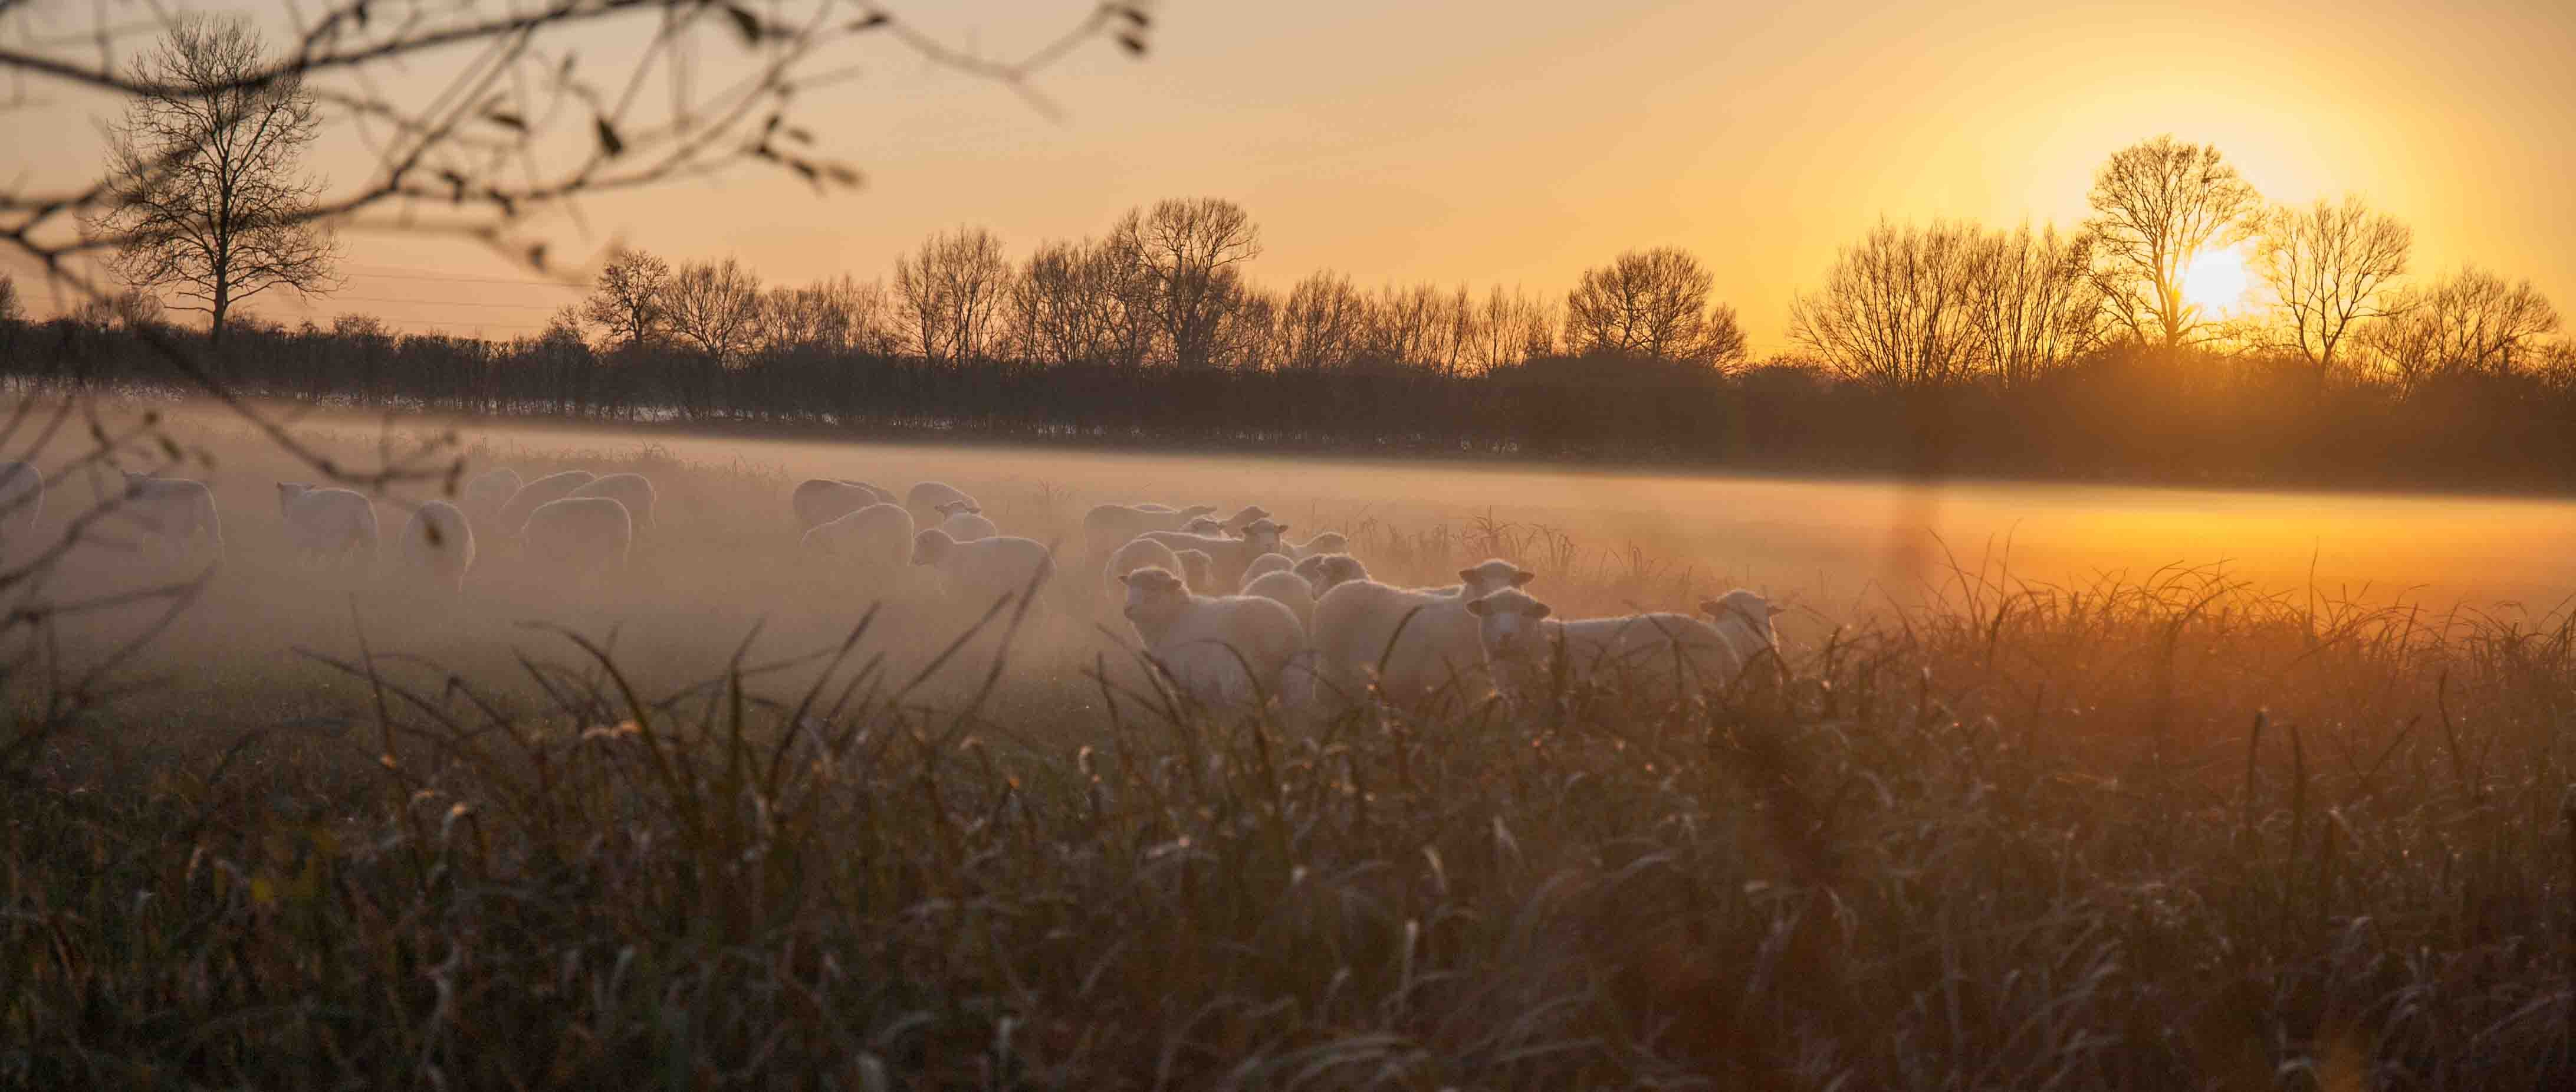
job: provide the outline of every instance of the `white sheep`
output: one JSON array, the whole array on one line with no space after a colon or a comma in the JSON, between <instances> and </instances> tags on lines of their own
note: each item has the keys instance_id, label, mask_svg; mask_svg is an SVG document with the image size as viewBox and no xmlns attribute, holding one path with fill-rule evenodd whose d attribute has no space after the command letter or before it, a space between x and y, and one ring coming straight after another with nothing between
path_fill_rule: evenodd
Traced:
<instances>
[{"instance_id":1,"label":"white sheep","mask_svg":"<svg viewBox=\"0 0 2576 1092\"><path fill-rule=\"evenodd\" d=\"M1269 573L1291 571L1294 566L1294 560L1279 553L1266 553L1255 558L1246 568L1241 582L1245 585Z\"/></svg>"},{"instance_id":2,"label":"white sheep","mask_svg":"<svg viewBox=\"0 0 2576 1092\"><path fill-rule=\"evenodd\" d=\"M1289 608L1297 617L1302 628L1311 625L1315 602L1311 584L1294 572L1283 568L1273 570L1247 581L1238 594L1271 599Z\"/></svg>"},{"instance_id":3,"label":"white sheep","mask_svg":"<svg viewBox=\"0 0 2576 1092\"><path fill-rule=\"evenodd\" d=\"M42 473L31 463L23 461L0 462L0 543L33 530L41 515L45 491Z\"/></svg>"},{"instance_id":4,"label":"white sheep","mask_svg":"<svg viewBox=\"0 0 2576 1092\"><path fill-rule=\"evenodd\" d=\"M461 591L464 579L476 559L477 544L465 512L447 502L434 500L422 505L409 516L394 545L392 562L399 581L410 587L441 587L452 592Z\"/></svg>"},{"instance_id":5,"label":"white sheep","mask_svg":"<svg viewBox=\"0 0 2576 1092\"><path fill-rule=\"evenodd\" d=\"M601 497L618 500L628 511L634 531L639 533L650 529L655 523L657 492L649 478L639 473L621 472L600 476L579 485L567 493L566 497Z\"/></svg>"},{"instance_id":6,"label":"white sheep","mask_svg":"<svg viewBox=\"0 0 2576 1092\"><path fill-rule=\"evenodd\" d=\"M519 536L532 513L541 505L566 497L575 489L595 479L597 475L585 470L574 469L562 471L531 480L522 485L501 508L492 525L499 535L506 537Z\"/></svg>"},{"instance_id":7,"label":"white sheep","mask_svg":"<svg viewBox=\"0 0 2576 1092\"><path fill-rule=\"evenodd\" d=\"M378 522L368 497L347 488L316 487L308 483L276 482L289 549L299 561L325 560L342 565L373 563L379 540Z\"/></svg>"},{"instance_id":8,"label":"white sheep","mask_svg":"<svg viewBox=\"0 0 2576 1092\"><path fill-rule=\"evenodd\" d=\"M1273 514L1257 505L1247 505L1231 516L1222 521L1225 533L1240 537L1255 523L1269 518Z\"/></svg>"},{"instance_id":9,"label":"white sheep","mask_svg":"<svg viewBox=\"0 0 2576 1092\"><path fill-rule=\"evenodd\" d=\"M1482 698L1488 686L1476 617L1464 609L1467 603L1498 589L1526 584L1535 575L1497 558L1460 571L1459 590L1400 588L1363 579L1339 584L1318 598L1311 629L1317 652L1318 698L1328 703L1327 714L1362 696L1372 676L1387 699L1406 705L1443 692L1466 702Z\"/></svg>"},{"instance_id":10,"label":"white sheep","mask_svg":"<svg viewBox=\"0 0 2576 1092\"><path fill-rule=\"evenodd\" d=\"M1160 542L1176 550L1197 549L1207 553L1212 560L1212 577L1220 583L1210 589L1239 587L1244 572L1261 554L1278 552L1285 526L1262 519L1243 527L1244 538L1232 538L1163 531L1147 532L1140 537Z\"/></svg>"},{"instance_id":11,"label":"white sheep","mask_svg":"<svg viewBox=\"0 0 2576 1092\"><path fill-rule=\"evenodd\" d=\"M980 514L981 508L971 501L956 501L938 504L935 509L943 518L938 527L960 542L997 536L1000 532L993 522Z\"/></svg>"},{"instance_id":12,"label":"white sheep","mask_svg":"<svg viewBox=\"0 0 2576 1092\"><path fill-rule=\"evenodd\" d=\"M1344 553L1322 553L1307 556L1297 561L1291 570L1308 581L1318 599L1342 583L1369 579L1369 573L1363 564L1356 558Z\"/></svg>"},{"instance_id":13,"label":"white sheep","mask_svg":"<svg viewBox=\"0 0 2576 1092\"><path fill-rule=\"evenodd\" d=\"M526 558L548 574L579 581L625 565L633 542L632 518L622 503L610 497L568 497L541 504L526 519L520 536Z\"/></svg>"},{"instance_id":14,"label":"white sheep","mask_svg":"<svg viewBox=\"0 0 2576 1092\"><path fill-rule=\"evenodd\" d=\"M1084 540L1091 556L1106 557L1127 542L1146 532L1176 530L1189 520L1213 512L1213 507L1201 505L1177 509L1155 504L1126 505L1120 504L1099 504L1087 511L1083 523Z\"/></svg>"},{"instance_id":15,"label":"white sheep","mask_svg":"<svg viewBox=\"0 0 2576 1092\"><path fill-rule=\"evenodd\" d=\"M224 551L220 523L212 491L201 481L124 472L124 496L116 513L123 521L182 558L194 557L201 545L219 559Z\"/></svg>"},{"instance_id":16,"label":"white sheep","mask_svg":"<svg viewBox=\"0 0 2576 1092\"><path fill-rule=\"evenodd\" d=\"M490 523L524 484L519 474L509 467L498 467L479 474L468 480L460 491L457 506L474 519Z\"/></svg>"},{"instance_id":17,"label":"white sheep","mask_svg":"<svg viewBox=\"0 0 2576 1092\"><path fill-rule=\"evenodd\" d=\"M1464 609L1478 619L1479 638L1495 687L1524 716L1549 696L1560 678L1567 687L1597 680L1620 682L1629 692L1646 697L1688 697L1732 682L1746 664L1739 652L1716 628L1687 614L1660 612L1577 620L1553 620L1551 607L1515 587L1498 590L1466 603Z\"/></svg>"},{"instance_id":18,"label":"white sheep","mask_svg":"<svg viewBox=\"0 0 2576 1092\"><path fill-rule=\"evenodd\" d=\"M810 552L831 555L842 569L888 578L908 568L916 530L910 512L898 504L880 502L866 506L806 531L801 544Z\"/></svg>"},{"instance_id":19,"label":"white sheep","mask_svg":"<svg viewBox=\"0 0 2576 1092\"><path fill-rule=\"evenodd\" d=\"M1292 558L1301 560L1307 557L1324 554L1346 553L1348 548L1348 538L1341 532L1329 531L1317 534L1304 542L1289 545L1289 553Z\"/></svg>"},{"instance_id":20,"label":"white sheep","mask_svg":"<svg viewBox=\"0 0 2576 1092\"><path fill-rule=\"evenodd\" d=\"M1221 521L1209 516L1201 516L1187 520L1178 530L1186 533L1205 536L1230 537L1227 533L1226 525Z\"/></svg>"},{"instance_id":21,"label":"white sheep","mask_svg":"<svg viewBox=\"0 0 2576 1092\"><path fill-rule=\"evenodd\" d=\"M1749 665L1757 663L1768 653L1773 660L1777 661L1779 641L1773 619L1784 611L1756 592L1740 588L1729 591L1717 599L1700 603L1700 610L1710 616L1717 632L1728 641L1743 663Z\"/></svg>"},{"instance_id":22,"label":"white sheep","mask_svg":"<svg viewBox=\"0 0 2576 1092\"><path fill-rule=\"evenodd\" d=\"M873 504L884 503L900 504L900 498L863 481L819 478L802 481L792 492L791 505L801 530L809 530Z\"/></svg>"},{"instance_id":23,"label":"white sheep","mask_svg":"<svg viewBox=\"0 0 2576 1092\"><path fill-rule=\"evenodd\" d=\"M907 492L904 503L920 526L934 526L942 517L938 506L961 501L973 503L975 498L961 490L941 482L925 481L916 484Z\"/></svg>"},{"instance_id":24,"label":"white sheep","mask_svg":"<svg viewBox=\"0 0 2576 1092\"><path fill-rule=\"evenodd\" d=\"M1288 608L1270 599L1253 596L1206 597L1192 594L1180 577L1161 567L1147 567L1128 574L1125 614L1150 655L1181 692L1202 706L1236 710L1256 705L1264 696L1281 694L1284 671L1305 645L1304 628Z\"/></svg>"},{"instance_id":25,"label":"white sheep","mask_svg":"<svg viewBox=\"0 0 2576 1092\"><path fill-rule=\"evenodd\" d=\"M1217 589L1213 573L1213 561L1203 549L1184 548L1172 551L1181 565L1180 572L1192 589L1205 588L1213 592Z\"/></svg>"},{"instance_id":26,"label":"white sheep","mask_svg":"<svg viewBox=\"0 0 2576 1092\"><path fill-rule=\"evenodd\" d=\"M1053 553L1043 544L1026 538L995 536L961 543L936 527L918 532L914 538L913 565L931 567L939 573L951 599L978 610L988 607L1007 595L1035 594L1054 573Z\"/></svg>"},{"instance_id":27,"label":"white sheep","mask_svg":"<svg viewBox=\"0 0 2576 1092\"><path fill-rule=\"evenodd\" d=\"M1182 563L1170 547L1149 539L1135 539L1117 548L1103 565L1103 581L1110 597L1123 599L1126 592L1125 575L1145 567L1158 567L1170 572L1184 572Z\"/></svg>"}]
</instances>

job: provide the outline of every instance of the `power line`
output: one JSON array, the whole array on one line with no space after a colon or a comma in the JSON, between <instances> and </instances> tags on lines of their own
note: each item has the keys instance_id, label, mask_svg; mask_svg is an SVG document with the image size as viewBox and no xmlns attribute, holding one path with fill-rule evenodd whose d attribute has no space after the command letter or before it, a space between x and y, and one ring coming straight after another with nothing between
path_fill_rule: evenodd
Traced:
<instances>
[{"instance_id":1,"label":"power line","mask_svg":"<svg viewBox=\"0 0 2576 1092\"><path fill-rule=\"evenodd\" d=\"M400 272L351 267L348 271L355 275L381 278L540 286L579 291L588 291L587 286L555 281L481 277L420 272Z\"/></svg>"},{"instance_id":2,"label":"power line","mask_svg":"<svg viewBox=\"0 0 2576 1092\"><path fill-rule=\"evenodd\" d=\"M339 295L330 295L326 299L399 304L414 304L447 306L504 307L553 310L564 305L558 304L541 304L444 300L411 300L395 298L363 297Z\"/></svg>"}]
</instances>

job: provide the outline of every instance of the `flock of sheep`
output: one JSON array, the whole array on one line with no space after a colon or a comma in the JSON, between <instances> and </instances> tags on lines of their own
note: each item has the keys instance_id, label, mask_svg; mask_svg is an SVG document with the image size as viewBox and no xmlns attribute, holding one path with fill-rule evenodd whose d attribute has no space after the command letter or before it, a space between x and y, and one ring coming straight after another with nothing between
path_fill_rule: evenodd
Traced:
<instances>
[{"instance_id":1,"label":"flock of sheep","mask_svg":"<svg viewBox=\"0 0 2576 1092\"><path fill-rule=\"evenodd\" d=\"M1700 605L1701 616L1661 612L1565 621L1524 589L1537 575L1498 558L1460 570L1453 585L1411 588L1374 581L1343 535L1329 531L1297 543L1257 504L1220 519L1215 508L1140 503L1095 505L1084 516L1081 549L1149 655L1178 694L1207 708L1240 709L1275 701L1292 710L1330 717L1370 695L1401 704L1448 696L1473 702L1490 692L1523 711L1572 684L1612 679L1682 698L1728 684L1777 646L1772 607L1757 593L1739 589ZM457 592L476 563L476 526L516 540L526 563L575 582L619 567L654 517L656 490L644 475L568 470L529 480L504 467L471 478L454 504L434 500L416 508L394 540L386 568L391 579ZM1055 551L1035 539L1003 535L971 495L938 481L916 484L902 497L859 480L815 479L796 485L789 499L806 550L847 571L885 576L927 566L948 600L975 611L1044 588L1058 572ZM354 490L281 482L277 485L286 541L301 561L373 566L380 536L371 499ZM127 473L119 517L143 539L186 554L223 545L213 493L200 481ZM0 463L0 532L32 524L42 504L42 477L27 463Z\"/></svg>"}]
</instances>

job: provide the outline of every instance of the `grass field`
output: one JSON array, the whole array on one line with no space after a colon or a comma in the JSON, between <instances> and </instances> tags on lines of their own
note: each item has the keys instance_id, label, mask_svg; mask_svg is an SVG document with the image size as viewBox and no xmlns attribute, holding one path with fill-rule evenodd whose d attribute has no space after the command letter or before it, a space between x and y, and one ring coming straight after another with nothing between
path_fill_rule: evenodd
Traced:
<instances>
[{"instance_id":1,"label":"grass field","mask_svg":"<svg viewBox=\"0 0 2576 1092\"><path fill-rule=\"evenodd\" d=\"M870 614L871 586L797 557L784 497L796 473L615 443L485 445L468 454L533 472L575 465L651 472L665 514L613 588L531 587L498 542L463 601L427 600L302 572L277 557L272 477L305 477L248 435L208 426L231 549L204 595L115 677L132 687L101 713L55 724L39 708L43 678L80 669L152 622L144 606L71 618L13 674L16 733L46 731L0 773L0 1085L24 1087L875 1088L2536 1088L2576 1075L2576 807L2569 796L2576 628L2565 615L2363 603L2187 566L2036 586L1988 563L1941 569L1905 610L1784 616L1787 678L1681 708L1632 694L1577 695L1544 723L1511 723L1489 706L1421 718L1394 710L1321 728L1208 718L1157 698L1079 563L1026 618L997 617L969 640L958 610L903 588ZM1540 571L1531 589L1571 616L1691 604L1734 579L1687 547L1511 518L1431 520L1314 503L1291 522L1344 529L1380 578L1424 582L1493 553ZM966 485L1007 532L1065 539L1109 483L976 468ZM91 549L65 565L60 595L143 582L125 554ZM315 441L357 459L378 437L345 426ZM1296 479L1259 469L1236 502Z\"/></svg>"}]
</instances>

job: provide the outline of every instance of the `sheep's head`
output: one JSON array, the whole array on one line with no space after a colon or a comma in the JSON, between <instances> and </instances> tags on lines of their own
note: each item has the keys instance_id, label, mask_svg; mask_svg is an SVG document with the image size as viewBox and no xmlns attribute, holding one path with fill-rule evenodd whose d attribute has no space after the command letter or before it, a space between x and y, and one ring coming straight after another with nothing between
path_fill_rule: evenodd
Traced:
<instances>
[{"instance_id":1,"label":"sheep's head","mask_svg":"<svg viewBox=\"0 0 2576 1092\"><path fill-rule=\"evenodd\" d=\"M1192 534L1220 536L1225 534L1226 529L1224 524L1212 518L1202 516L1188 520L1181 529Z\"/></svg>"},{"instance_id":2,"label":"sheep's head","mask_svg":"<svg viewBox=\"0 0 2576 1092\"><path fill-rule=\"evenodd\" d=\"M1217 510L1215 506L1209 505L1192 505L1179 508L1179 515L1185 518L1192 518L1211 515Z\"/></svg>"},{"instance_id":3,"label":"sheep's head","mask_svg":"<svg viewBox=\"0 0 2576 1092\"><path fill-rule=\"evenodd\" d=\"M1258 521L1266 519L1273 514L1257 505L1248 505L1223 522L1227 528L1248 530L1249 526Z\"/></svg>"},{"instance_id":4,"label":"sheep's head","mask_svg":"<svg viewBox=\"0 0 2576 1092\"><path fill-rule=\"evenodd\" d=\"M957 541L945 532L935 528L919 531L914 538L914 547L911 563L917 566L926 565L935 566L940 564L956 549Z\"/></svg>"},{"instance_id":5,"label":"sheep's head","mask_svg":"<svg viewBox=\"0 0 2576 1092\"><path fill-rule=\"evenodd\" d=\"M1539 622L1552 614L1552 608L1516 588L1507 588L1468 602L1465 609L1479 620L1480 639L1490 659L1533 663L1543 658L1548 650L1546 633Z\"/></svg>"},{"instance_id":6,"label":"sheep's head","mask_svg":"<svg viewBox=\"0 0 2576 1092\"><path fill-rule=\"evenodd\" d=\"M941 503L934 506L936 511L945 516L954 516L960 514L980 514L981 509L973 500L960 500Z\"/></svg>"},{"instance_id":7,"label":"sheep's head","mask_svg":"<svg viewBox=\"0 0 2576 1092\"><path fill-rule=\"evenodd\" d=\"M1294 571L1307 579L1318 598L1340 584L1369 579L1369 573L1358 559L1344 553L1312 554L1297 564Z\"/></svg>"},{"instance_id":8,"label":"sheep's head","mask_svg":"<svg viewBox=\"0 0 2576 1092\"><path fill-rule=\"evenodd\" d=\"M1212 557L1204 551L1193 549L1175 550L1175 555L1182 564L1184 574L1191 587L1213 587Z\"/></svg>"},{"instance_id":9,"label":"sheep's head","mask_svg":"<svg viewBox=\"0 0 2576 1092\"><path fill-rule=\"evenodd\" d=\"M1745 589L1734 589L1715 600L1700 603L1700 610L1711 617L1715 625L1722 631L1747 633L1766 647L1776 646L1777 637L1772 620L1785 610L1770 604L1765 597Z\"/></svg>"},{"instance_id":10,"label":"sheep's head","mask_svg":"<svg viewBox=\"0 0 2576 1092\"><path fill-rule=\"evenodd\" d=\"M1348 553L1348 538L1340 532L1324 532L1309 539L1299 547L1301 552L1309 554L1321 554Z\"/></svg>"},{"instance_id":11,"label":"sheep's head","mask_svg":"<svg viewBox=\"0 0 2576 1092\"><path fill-rule=\"evenodd\" d=\"M1257 553L1282 553L1283 537L1288 526L1275 523L1264 517L1242 526L1241 531L1243 539L1252 545Z\"/></svg>"},{"instance_id":12,"label":"sheep's head","mask_svg":"<svg viewBox=\"0 0 2576 1092\"><path fill-rule=\"evenodd\" d=\"M280 504L282 509L314 488L311 484L279 481L275 483L278 490Z\"/></svg>"},{"instance_id":13,"label":"sheep's head","mask_svg":"<svg viewBox=\"0 0 2576 1092\"><path fill-rule=\"evenodd\" d=\"M1127 590L1123 615L1132 621L1147 622L1166 617L1187 606L1191 593L1180 577L1158 566L1149 566L1129 572L1120 578Z\"/></svg>"},{"instance_id":14,"label":"sheep's head","mask_svg":"<svg viewBox=\"0 0 2576 1092\"><path fill-rule=\"evenodd\" d=\"M1463 596L1472 601L1505 588L1518 588L1530 582L1537 574L1500 559L1490 559L1475 566L1459 570L1458 577L1464 587Z\"/></svg>"}]
</instances>

